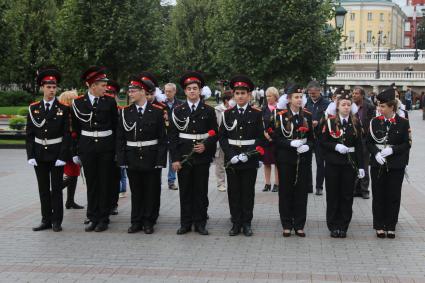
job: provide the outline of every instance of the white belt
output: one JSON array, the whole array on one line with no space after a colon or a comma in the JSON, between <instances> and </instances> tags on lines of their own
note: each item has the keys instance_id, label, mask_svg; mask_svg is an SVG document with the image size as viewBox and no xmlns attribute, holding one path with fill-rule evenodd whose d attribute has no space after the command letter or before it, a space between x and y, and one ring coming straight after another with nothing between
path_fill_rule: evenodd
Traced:
<instances>
[{"instance_id":1,"label":"white belt","mask_svg":"<svg viewBox=\"0 0 425 283\"><path fill-rule=\"evenodd\" d=\"M254 145L255 144L255 140L251 139L253 140L238 140L228 139L228 142L230 145L241 146Z\"/></svg>"},{"instance_id":2,"label":"white belt","mask_svg":"<svg viewBox=\"0 0 425 283\"><path fill-rule=\"evenodd\" d=\"M49 145L61 143L63 139L62 137L57 138L53 139L40 139L36 137L35 138L35 142L42 145Z\"/></svg>"},{"instance_id":3,"label":"white belt","mask_svg":"<svg viewBox=\"0 0 425 283\"><path fill-rule=\"evenodd\" d=\"M205 139L209 137L208 133L202 134L193 134L179 133L179 137L184 139L197 140L201 140Z\"/></svg>"},{"instance_id":4,"label":"white belt","mask_svg":"<svg viewBox=\"0 0 425 283\"><path fill-rule=\"evenodd\" d=\"M350 153L354 153L355 151L355 147L348 147L348 152Z\"/></svg>"},{"instance_id":5,"label":"white belt","mask_svg":"<svg viewBox=\"0 0 425 283\"><path fill-rule=\"evenodd\" d=\"M135 141L137 142L128 141L126 142L127 146L134 147L143 147L150 146L158 144L158 140L151 140L149 141Z\"/></svg>"},{"instance_id":6,"label":"white belt","mask_svg":"<svg viewBox=\"0 0 425 283\"><path fill-rule=\"evenodd\" d=\"M112 135L112 130L102 131L96 131L90 132L92 131L86 131L82 130L81 133L81 135L89 137L106 137Z\"/></svg>"},{"instance_id":7,"label":"white belt","mask_svg":"<svg viewBox=\"0 0 425 283\"><path fill-rule=\"evenodd\" d=\"M390 144L385 145L381 144L377 144L375 145L379 148L378 149L382 150L388 147L392 147L394 145L388 145Z\"/></svg>"}]
</instances>

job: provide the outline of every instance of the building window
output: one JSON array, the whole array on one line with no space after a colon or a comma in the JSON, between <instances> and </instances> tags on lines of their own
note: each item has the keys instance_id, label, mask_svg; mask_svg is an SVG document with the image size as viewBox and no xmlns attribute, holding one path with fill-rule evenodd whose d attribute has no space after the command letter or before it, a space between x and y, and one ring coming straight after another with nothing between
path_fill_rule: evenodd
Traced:
<instances>
[{"instance_id":1,"label":"building window","mask_svg":"<svg viewBox=\"0 0 425 283\"><path fill-rule=\"evenodd\" d=\"M349 34L349 43L354 43L355 41L355 32L354 31L350 31Z\"/></svg>"},{"instance_id":2,"label":"building window","mask_svg":"<svg viewBox=\"0 0 425 283\"><path fill-rule=\"evenodd\" d=\"M350 16L350 20L353 21L355 20L355 13L351 13Z\"/></svg>"},{"instance_id":3,"label":"building window","mask_svg":"<svg viewBox=\"0 0 425 283\"><path fill-rule=\"evenodd\" d=\"M405 31L407 32L411 31L411 27L410 22L406 21L408 22L405 22Z\"/></svg>"},{"instance_id":4,"label":"building window","mask_svg":"<svg viewBox=\"0 0 425 283\"><path fill-rule=\"evenodd\" d=\"M380 13L380 21L383 22L384 20L384 13Z\"/></svg>"},{"instance_id":5,"label":"building window","mask_svg":"<svg viewBox=\"0 0 425 283\"><path fill-rule=\"evenodd\" d=\"M404 39L404 46L406 47L410 47L410 37L406 36Z\"/></svg>"},{"instance_id":6,"label":"building window","mask_svg":"<svg viewBox=\"0 0 425 283\"><path fill-rule=\"evenodd\" d=\"M367 31L367 43L372 43L372 31Z\"/></svg>"},{"instance_id":7,"label":"building window","mask_svg":"<svg viewBox=\"0 0 425 283\"><path fill-rule=\"evenodd\" d=\"M372 14L370 11L367 15L368 21L372 21Z\"/></svg>"}]
</instances>

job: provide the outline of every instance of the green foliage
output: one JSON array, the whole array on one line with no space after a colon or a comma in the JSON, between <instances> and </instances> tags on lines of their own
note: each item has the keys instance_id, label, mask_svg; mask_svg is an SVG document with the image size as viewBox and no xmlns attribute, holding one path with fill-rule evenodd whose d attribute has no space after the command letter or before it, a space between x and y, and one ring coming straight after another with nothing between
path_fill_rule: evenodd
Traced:
<instances>
[{"instance_id":1,"label":"green foliage","mask_svg":"<svg viewBox=\"0 0 425 283\"><path fill-rule=\"evenodd\" d=\"M9 125L10 129L17 130L23 130L25 126L26 122L26 119L24 117L19 116L9 119Z\"/></svg>"},{"instance_id":2,"label":"green foliage","mask_svg":"<svg viewBox=\"0 0 425 283\"><path fill-rule=\"evenodd\" d=\"M25 108L20 108L17 113L17 115L26 117L28 115L29 111L28 107L23 107Z\"/></svg>"},{"instance_id":3,"label":"green foliage","mask_svg":"<svg viewBox=\"0 0 425 283\"><path fill-rule=\"evenodd\" d=\"M422 50L425 49L425 18L422 18L422 19L418 25L417 28L417 48Z\"/></svg>"},{"instance_id":4,"label":"green foliage","mask_svg":"<svg viewBox=\"0 0 425 283\"><path fill-rule=\"evenodd\" d=\"M0 106L23 106L27 105L33 101L33 96L27 92L23 91L3 91L1 92L0 93Z\"/></svg>"}]
</instances>

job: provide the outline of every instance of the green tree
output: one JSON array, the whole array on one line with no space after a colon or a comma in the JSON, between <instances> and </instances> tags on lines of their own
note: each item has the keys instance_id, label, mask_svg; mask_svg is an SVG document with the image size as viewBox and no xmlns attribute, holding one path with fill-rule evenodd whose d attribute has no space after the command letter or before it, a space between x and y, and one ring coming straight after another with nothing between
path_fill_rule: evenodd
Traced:
<instances>
[{"instance_id":1,"label":"green tree","mask_svg":"<svg viewBox=\"0 0 425 283\"><path fill-rule=\"evenodd\" d=\"M422 18L422 19L418 25L417 28L417 35L416 40L418 50L419 49L425 49L425 18Z\"/></svg>"}]
</instances>

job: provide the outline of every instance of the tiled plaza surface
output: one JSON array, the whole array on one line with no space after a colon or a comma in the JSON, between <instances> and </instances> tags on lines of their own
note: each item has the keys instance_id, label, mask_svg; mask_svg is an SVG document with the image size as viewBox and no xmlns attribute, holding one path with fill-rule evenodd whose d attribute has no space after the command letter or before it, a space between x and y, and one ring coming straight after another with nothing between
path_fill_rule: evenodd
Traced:
<instances>
[{"instance_id":1,"label":"tiled plaza surface","mask_svg":"<svg viewBox=\"0 0 425 283\"><path fill-rule=\"evenodd\" d=\"M63 232L57 233L50 231L32 232L30 228L40 222L39 202L35 176L32 168L26 164L25 150L0 150L0 282L425 282L425 124L420 111L410 112L414 140L409 167L410 183L404 182L401 210L396 240L378 240L372 228L371 200L355 199L353 220L346 239L330 239L325 220L325 196L310 195L308 206L307 237L303 239L298 237L282 238L278 212L278 193L262 192L264 181L262 168L258 175L253 226L254 236L249 238L243 236L231 237L227 235L230 228L227 194L217 190L212 166L209 191L210 207L209 236L201 236L194 232L179 236L175 234L179 224L179 200L178 191L171 191L163 186L160 216L154 235L127 234L130 214L130 197L120 199L119 215L111 217L110 229L102 233L85 233L84 226L85 210L65 210ZM86 205L85 187L80 178L76 197L78 203ZM162 183L166 184L165 173Z\"/></svg>"}]
</instances>

